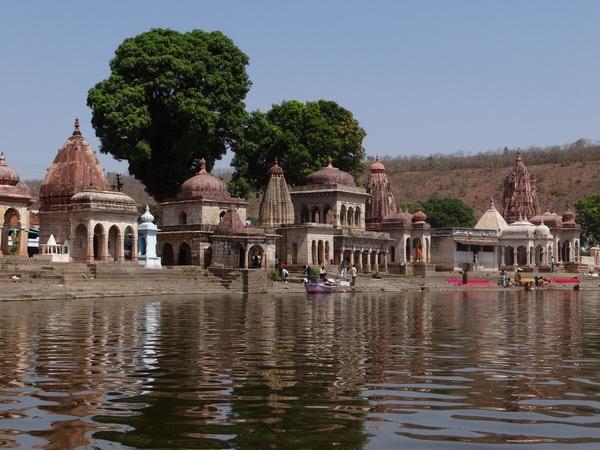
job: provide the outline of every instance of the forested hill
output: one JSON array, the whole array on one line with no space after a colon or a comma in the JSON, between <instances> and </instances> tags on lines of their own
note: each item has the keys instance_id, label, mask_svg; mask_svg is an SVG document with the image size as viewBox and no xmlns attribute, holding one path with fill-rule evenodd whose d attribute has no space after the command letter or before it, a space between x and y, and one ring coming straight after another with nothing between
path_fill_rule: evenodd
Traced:
<instances>
[{"instance_id":1,"label":"forested hill","mask_svg":"<svg viewBox=\"0 0 600 450\"><path fill-rule=\"evenodd\" d=\"M477 216L487 208L491 196L495 199L497 207L501 202L504 180L514 166L518 150L505 150L467 155L462 154L382 158L394 186L396 199L399 204L403 204L424 199L435 193L444 196L458 197L474 208ZM600 191L600 145L580 140L565 147L531 148L521 151L524 162L529 170L536 178L540 206L543 210L552 209L560 212L568 205L572 206L580 198Z\"/></svg>"}]
</instances>

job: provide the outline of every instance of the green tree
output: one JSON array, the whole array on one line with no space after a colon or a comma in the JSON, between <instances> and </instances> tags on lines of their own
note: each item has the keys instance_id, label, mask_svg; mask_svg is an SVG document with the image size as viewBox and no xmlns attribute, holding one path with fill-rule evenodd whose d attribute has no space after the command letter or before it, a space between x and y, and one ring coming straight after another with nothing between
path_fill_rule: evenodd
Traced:
<instances>
[{"instance_id":1,"label":"green tree","mask_svg":"<svg viewBox=\"0 0 600 450\"><path fill-rule=\"evenodd\" d=\"M473 209L458 198L448 197L441 197L435 194L424 201L413 204L409 204L409 211L413 212L415 206L420 205L427 216L427 220L433 228L464 227L473 227L476 221Z\"/></svg>"},{"instance_id":2,"label":"green tree","mask_svg":"<svg viewBox=\"0 0 600 450\"><path fill-rule=\"evenodd\" d=\"M582 237L581 235L582 246L594 246L600 244L600 193L598 193L578 200L575 205L576 211L576 220L582 227Z\"/></svg>"},{"instance_id":3,"label":"green tree","mask_svg":"<svg viewBox=\"0 0 600 450\"><path fill-rule=\"evenodd\" d=\"M89 90L87 102L92 111L92 124L101 143L100 151L113 155L116 159L129 161L129 173L143 181L149 193L159 200L167 198L175 194L180 184L194 173L199 159L205 157L209 169L223 155L236 139L247 115L243 101L251 84L246 72L248 57L227 37L219 32L206 32L199 30L183 33L166 29L154 29L122 42L110 63L111 75Z\"/></svg>"},{"instance_id":4,"label":"green tree","mask_svg":"<svg viewBox=\"0 0 600 450\"><path fill-rule=\"evenodd\" d=\"M365 167L364 162L365 153L362 143L366 134L350 111L342 107L333 101L320 100L304 103L293 101L286 101L274 106L266 113L258 111L251 113L240 140L235 142L233 148L235 152L232 164L235 170L230 187L232 194L246 196L252 190L259 191L265 188L268 180L268 171L276 157L285 171L287 182L292 185L302 184L308 174L324 166L327 156L331 156L335 166L352 174L357 180L363 175Z\"/></svg>"}]
</instances>

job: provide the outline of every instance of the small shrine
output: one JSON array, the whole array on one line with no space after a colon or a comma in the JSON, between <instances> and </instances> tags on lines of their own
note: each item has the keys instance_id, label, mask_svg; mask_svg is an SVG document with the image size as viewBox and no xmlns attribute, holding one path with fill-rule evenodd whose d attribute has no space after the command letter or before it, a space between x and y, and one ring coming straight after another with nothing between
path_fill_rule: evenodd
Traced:
<instances>
[{"instance_id":1,"label":"small shrine","mask_svg":"<svg viewBox=\"0 0 600 450\"><path fill-rule=\"evenodd\" d=\"M157 256L156 250L157 246L157 233L160 231L154 223L154 217L150 212L149 206L147 205L144 213L141 217L141 222L138 226L138 263L148 268L152 268L156 269L161 268L161 258Z\"/></svg>"}]
</instances>

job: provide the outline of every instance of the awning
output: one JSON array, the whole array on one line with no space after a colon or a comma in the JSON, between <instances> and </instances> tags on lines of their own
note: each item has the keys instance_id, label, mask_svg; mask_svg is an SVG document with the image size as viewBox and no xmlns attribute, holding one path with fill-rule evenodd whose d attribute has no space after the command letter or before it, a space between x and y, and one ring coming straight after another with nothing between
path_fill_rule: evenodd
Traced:
<instances>
[{"instance_id":1,"label":"awning","mask_svg":"<svg viewBox=\"0 0 600 450\"><path fill-rule=\"evenodd\" d=\"M476 239L471 240L465 239L462 239L454 241L464 245L479 246L496 246L498 247L503 245L498 241L474 240Z\"/></svg>"}]
</instances>

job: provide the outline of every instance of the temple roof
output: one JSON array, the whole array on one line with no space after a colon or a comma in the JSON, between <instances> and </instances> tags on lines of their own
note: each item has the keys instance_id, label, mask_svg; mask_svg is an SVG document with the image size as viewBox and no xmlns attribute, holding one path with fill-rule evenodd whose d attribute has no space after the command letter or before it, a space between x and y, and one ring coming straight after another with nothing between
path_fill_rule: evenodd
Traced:
<instances>
[{"instance_id":1,"label":"temple roof","mask_svg":"<svg viewBox=\"0 0 600 450\"><path fill-rule=\"evenodd\" d=\"M214 232L215 235L219 235L230 236L234 235L253 236L264 236L265 232L261 229L252 227L246 227L239 216L235 207L230 206L222 218L219 224L216 228Z\"/></svg>"},{"instance_id":2,"label":"temple roof","mask_svg":"<svg viewBox=\"0 0 600 450\"><path fill-rule=\"evenodd\" d=\"M476 229L495 230L496 232L500 232L508 226L505 220L496 208L493 199L490 199L490 204L487 210L483 214L477 223L474 228Z\"/></svg>"},{"instance_id":3,"label":"temple roof","mask_svg":"<svg viewBox=\"0 0 600 450\"><path fill-rule=\"evenodd\" d=\"M502 202L502 214L505 220L509 223L517 221L519 217L533 217L540 214L540 209L536 189L535 176L531 175L524 164L520 152L518 152L514 168L510 174L505 178L504 185L504 190Z\"/></svg>"},{"instance_id":4,"label":"temple roof","mask_svg":"<svg viewBox=\"0 0 600 450\"><path fill-rule=\"evenodd\" d=\"M331 157L327 156L327 165L321 169L307 176L307 185L331 185L336 184L352 186L356 186L352 175L333 166Z\"/></svg>"},{"instance_id":5,"label":"temple roof","mask_svg":"<svg viewBox=\"0 0 600 450\"><path fill-rule=\"evenodd\" d=\"M102 191L111 190L107 179L94 151L81 134L78 119L76 119L73 133L62 146L48 170L40 189L40 210L53 205L65 205L70 203L70 199L73 195L86 189L94 189Z\"/></svg>"},{"instance_id":6,"label":"temple roof","mask_svg":"<svg viewBox=\"0 0 600 450\"><path fill-rule=\"evenodd\" d=\"M177 195L177 199L182 200L188 200L205 198L216 199L227 199L231 198L228 192L226 183L218 178L210 174L206 169L206 162L203 157L200 161L200 169L198 173L184 182L181 186Z\"/></svg>"},{"instance_id":7,"label":"temple roof","mask_svg":"<svg viewBox=\"0 0 600 450\"><path fill-rule=\"evenodd\" d=\"M17 198L29 201L31 200L31 193L28 187L23 183L21 181L16 171L7 165L4 153L0 153L0 196Z\"/></svg>"},{"instance_id":8,"label":"temple roof","mask_svg":"<svg viewBox=\"0 0 600 450\"><path fill-rule=\"evenodd\" d=\"M395 213L397 209L391 183L385 171L385 166L380 162L377 156L375 162L370 165L370 169L367 175L367 179L365 185L366 192L371 195L366 200L365 222L367 229L374 230L378 229L385 217Z\"/></svg>"},{"instance_id":9,"label":"temple roof","mask_svg":"<svg viewBox=\"0 0 600 450\"><path fill-rule=\"evenodd\" d=\"M284 170L278 165L277 158L269 171L270 176L268 184L261 201L259 212L259 222L262 226L271 227L281 225L294 223L294 209L289 190L284 177Z\"/></svg>"}]
</instances>

